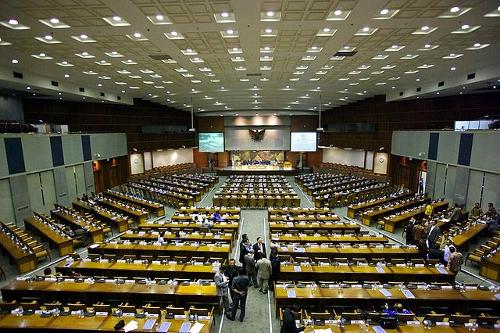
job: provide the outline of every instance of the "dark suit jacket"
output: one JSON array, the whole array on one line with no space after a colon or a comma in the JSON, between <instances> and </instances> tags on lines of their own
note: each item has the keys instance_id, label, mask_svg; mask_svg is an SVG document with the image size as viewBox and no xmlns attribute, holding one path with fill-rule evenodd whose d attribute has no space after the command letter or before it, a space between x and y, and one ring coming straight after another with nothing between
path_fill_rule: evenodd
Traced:
<instances>
[{"instance_id":1,"label":"dark suit jacket","mask_svg":"<svg viewBox=\"0 0 500 333\"><path fill-rule=\"evenodd\" d=\"M266 254L266 248L265 243L262 243L262 247L263 249L262 253L263 257L264 257L268 256ZM253 246L254 253L255 253L259 252L259 248L258 243L255 243Z\"/></svg>"},{"instance_id":2,"label":"dark suit jacket","mask_svg":"<svg viewBox=\"0 0 500 333\"><path fill-rule=\"evenodd\" d=\"M290 309L286 308L283 312L283 319L282 326L280 332L281 333L296 333L301 332L305 329L303 327L297 328L295 320L295 317L293 313Z\"/></svg>"},{"instance_id":3,"label":"dark suit jacket","mask_svg":"<svg viewBox=\"0 0 500 333\"><path fill-rule=\"evenodd\" d=\"M439 227L435 226L431 231L428 236L429 249L432 249L438 247L437 242L437 240L440 234L440 230Z\"/></svg>"}]
</instances>

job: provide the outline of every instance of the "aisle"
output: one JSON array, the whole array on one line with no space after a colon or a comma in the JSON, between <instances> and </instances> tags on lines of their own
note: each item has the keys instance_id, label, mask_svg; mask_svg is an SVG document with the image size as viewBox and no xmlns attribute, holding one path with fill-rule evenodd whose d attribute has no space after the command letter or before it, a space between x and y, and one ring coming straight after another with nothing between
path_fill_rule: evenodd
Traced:
<instances>
[{"instance_id":1,"label":"aisle","mask_svg":"<svg viewBox=\"0 0 500 333\"><path fill-rule=\"evenodd\" d=\"M216 318L215 332L232 333L253 332L257 333L264 332L279 332L279 321L275 318L273 295L270 291L266 296L259 292L257 288L251 287L247 298L245 319L243 323L238 321L239 311L235 321L231 321L226 318L222 318L222 325L220 325L221 317ZM261 209L241 209L241 216L240 235L237 246L233 250L232 257L236 259L238 266L239 252L239 243L242 234L247 234L252 244L256 242L257 237L264 237L267 248L267 252L269 255L269 236L267 222L267 210Z\"/></svg>"}]
</instances>

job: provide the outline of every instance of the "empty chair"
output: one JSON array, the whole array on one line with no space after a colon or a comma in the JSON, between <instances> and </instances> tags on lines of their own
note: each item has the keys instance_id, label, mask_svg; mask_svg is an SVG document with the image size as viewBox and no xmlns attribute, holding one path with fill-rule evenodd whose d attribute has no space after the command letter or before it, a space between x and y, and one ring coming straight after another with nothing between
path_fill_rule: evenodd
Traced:
<instances>
[{"instance_id":1,"label":"empty chair","mask_svg":"<svg viewBox=\"0 0 500 333\"><path fill-rule=\"evenodd\" d=\"M417 259L413 258L415 259L411 259L411 263L414 265L421 264L425 264L425 261L424 260L419 258Z\"/></svg>"},{"instance_id":2,"label":"empty chair","mask_svg":"<svg viewBox=\"0 0 500 333\"><path fill-rule=\"evenodd\" d=\"M295 257L295 262L300 263L310 263L311 261L312 260L308 257Z\"/></svg>"},{"instance_id":3,"label":"empty chair","mask_svg":"<svg viewBox=\"0 0 500 333\"><path fill-rule=\"evenodd\" d=\"M451 314L449 317L448 321L453 325L464 325L465 323L469 323L472 317L471 315L466 315L459 313L455 313L457 314Z\"/></svg>"},{"instance_id":4,"label":"empty chair","mask_svg":"<svg viewBox=\"0 0 500 333\"><path fill-rule=\"evenodd\" d=\"M430 321L434 323L443 321L446 315L447 314L441 313L430 312L425 315L424 320L426 320Z\"/></svg>"},{"instance_id":5,"label":"empty chair","mask_svg":"<svg viewBox=\"0 0 500 333\"><path fill-rule=\"evenodd\" d=\"M0 302L0 314L6 313L10 313L10 312L18 307L18 305L17 301L14 300L10 302Z\"/></svg>"},{"instance_id":6,"label":"empty chair","mask_svg":"<svg viewBox=\"0 0 500 333\"><path fill-rule=\"evenodd\" d=\"M46 310L61 309L63 308L63 306L61 302L58 301L54 301L49 303L44 303L43 306L44 306Z\"/></svg>"},{"instance_id":7,"label":"empty chair","mask_svg":"<svg viewBox=\"0 0 500 333\"><path fill-rule=\"evenodd\" d=\"M348 258L335 258L334 260L336 261L334 262L346 264L349 262Z\"/></svg>"},{"instance_id":8,"label":"empty chair","mask_svg":"<svg viewBox=\"0 0 500 333\"><path fill-rule=\"evenodd\" d=\"M430 266L430 265L435 266L433 265L439 264L440 260L438 259L426 259L426 264Z\"/></svg>"},{"instance_id":9,"label":"empty chair","mask_svg":"<svg viewBox=\"0 0 500 333\"><path fill-rule=\"evenodd\" d=\"M309 314L306 310L306 317L314 322L321 321L319 322L323 322L326 320L332 320L335 318L335 314L328 312L310 312Z\"/></svg>"},{"instance_id":10,"label":"empty chair","mask_svg":"<svg viewBox=\"0 0 500 333\"><path fill-rule=\"evenodd\" d=\"M103 257L103 259L105 259L111 262L117 261L116 260L116 254L104 254Z\"/></svg>"},{"instance_id":11,"label":"empty chair","mask_svg":"<svg viewBox=\"0 0 500 333\"><path fill-rule=\"evenodd\" d=\"M375 257L371 259L371 262L376 263L385 263L385 260L387 259L379 257Z\"/></svg>"},{"instance_id":12,"label":"empty chair","mask_svg":"<svg viewBox=\"0 0 500 333\"><path fill-rule=\"evenodd\" d=\"M153 256L151 255L141 255L140 258L142 260L148 260L146 261L151 262L153 260Z\"/></svg>"},{"instance_id":13,"label":"empty chair","mask_svg":"<svg viewBox=\"0 0 500 333\"><path fill-rule=\"evenodd\" d=\"M24 309L22 310L34 310L32 311L39 309L40 306L39 305L38 301L34 300L35 301L27 302L20 302L19 305L20 306Z\"/></svg>"},{"instance_id":14,"label":"empty chair","mask_svg":"<svg viewBox=\"0 0 500 333\"><path fill-rule=\"evenodd\" d=\"M413 313L397 313L397 318L398 322L405 322L403 323L410 321L415 320L415 314Z\"/></svg>"},{"instance_id":15,"label":"empty chair","mask_svg":"<svg viewBox=\"0 0 500 333\"><path fill-rule=\"evenodd\" d=\"M316 257L314 260L320 265L330 265L331 263L330 259L325 257Z\"/></svg>"},{"instance_id":16,"label":"empty chair","mask_svg":"<svg viewBox=\"0 0 500 333\"><path fill-rule=\"evenodd\" d=\"M185 316L186 314L185 309L181 307L168 307L166 308L167 318L173 318L176 316Z\"/></svg>"},{"instance_id":17,"label":"empty chair","mask_svg":"<svg viewBox=\"0 0 500 333\"><path fill-rule=\"evenodd\" d=\"M390 261L392 265L405 265L405 259L390 258L392 259Z\"/></svg>"},{"instance_id":18,"label":"empty chair","mask_svg":"<svg viewBox=\"0 0 500 333\"><path fill-rule=\"evenodd\" d=\"M362 313L360 312L342 312L341 314L341 318L347 320L361 320L362 318Z\"/></svg>"},{"instance_id":19,"label":"empty chair","mask_svg":"<svg viewBox=\"0 0 500 333\"><path fill-rule=\"evenodd\" d=\"M148 305L143 306L143 310L145 313L152 314L156 314L161 315L161 308L158 306L153 306L150 304L146 304Z\"/></svg>"},{"instance_id":20,"label":"empty chair","mask_svg":"<svg viewBox=\"0 0 500 333\"><path fill-rule=\"evenodd\" d=\"M92 305L93 309L94 307L95 312L104 312L111 313L111 306L110 304L106 304L102 302L98 302L98 303Z\"/></svg>"},{"instance_id":21,"label":"empty chair","mask_svg":"<svg viewBox=\"0 0 500 333\"><path fill-rule=\"evenodd\" d=\"M205 308L200 308L192 307L189 309L189 313L192 315L202 316L207 317L211 316L213 310Z\"/></svg>"},{"instance_id":22,"label":"empty chair","mask_svg":"<svg viewBox=\"0 0 500 333\"><path fill-rule=\"evenodd\" d=\"M127 301L126 303L119 304L118 307L123 313L135 313L136 311L136 309L134 305L130 305Z\"/></svg>"},{"instance_id":23,"label":"empty chair","mask_svg":"<svg viewBox=\"0 0 500 333\"><path fill-rule=\"evenodd\" d=\"M70 311L76 311L85 310L86 308L86 304L79 302L75 303L68 303L67 305Z\"/></svg>"},{"instance_id":24,"label":"empty chair","mask_svg":"<svg viewBox=\"0 0 500 333\"><path fill-rule=\"evenodd\" d=\"M368 263L366 258L352 258L351 261L352 261L356 264L358 265L361 264L366 264Z\"/></svg>"}]
</instances>

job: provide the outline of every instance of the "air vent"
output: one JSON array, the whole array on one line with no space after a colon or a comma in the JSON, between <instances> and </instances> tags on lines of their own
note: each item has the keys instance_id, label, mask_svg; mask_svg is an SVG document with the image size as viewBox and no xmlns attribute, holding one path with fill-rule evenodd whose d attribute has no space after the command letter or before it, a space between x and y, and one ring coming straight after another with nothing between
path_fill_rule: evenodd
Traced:
<instances>
[{"instance_id":1,"label":"air vent","mask_svg":"<svg viewBox=\"0 0 500 333\"><path fill-rule=\"evenodd\" d=\"M444 81L441 81L438 83L438 87L440 87L444 86Z\"/></svg>"},{"instance_id":2,"label":"air vent","mask_svg":"<svg viewBox=\"0 0 500 333\"><path fill-rule=\"evenodd\" d=\"M169 55L165 54L162 54L158 55L150 55L150 59L151 58L154 60L162 61L166 60L164 61L172 60L172 57Z\"/></svg>"},{"instance_id":3,"label":"air vent","mask_svg":"<svg viewBox=\"0 0 500 333\"><path fill-rule=\"evenodd\" d=\"M247 73L246 76L249 77L261 77L262 75L262 73Z\"/></svg>"},{"instance_id":4,"label":"air vent","mask_svg":"<svg viewBox=\"0 0 500 333\"><path fill-rule=\"evenodd\" d=\"M56 81L51 81L51 85L57 87L59 86L59 83Z\"/></svg>"},{"instance_id":5,"label":"air vent","mask_svg":"<svg viewBox=\"0 0 500 333\"><path fill-rule=\"evenodd\" d=\"M358 52L356 51L339 51L335 53L334 56L342 57L342 56L346 57L350 57L355 55Z\"/></svg>"},{"instance_id":6,"label":"air vent","mask_svg":"<svg viewBox=\"0 0 500 333\"><path fill-rule=\"evenodd\" d=\"M475 73L471 73L473 74L468 74L467 76L467 80L470 80L475 78Z\"/></svg>"},{"instance_id":7,"label":"air vent","mask_svg":"<svg viewBox=\"0 0 500 333\"><path fill-rule=\"evenodd\" d=\"M104 92L100 92L100 96L103 97L105 97L105 93Z\"/></svg>"},{"instance_id":8,"label":"air vent","mask_svg":"<svg viewBox=\"0 0 500 333\"><path fill-rule=\"evenodd\" d=\"M403 96L403 92L401 91L399 94L399 96Z\"/></svg>"},{"instance_id":9,"label":"air vent","mask_svg":"<svg viewBox=\"0 0 500 333\"><path fill-rule=\"evenodd\" d=\"M121 97L119 96L117 96L117 100L121 100Z\"/></svg>"},{"instance_id":10,"label":"air vent","mask_svg":"<svg viewBox=\"0 0 500 333\"><path fill-rule=\"evenodd\" d=\"M23 79L23 74L19 72L13 72L13 77L19 79Z\"/></svg>"},{"instance_id":11,"label":"air vent","mask_svg":"<svg viewBox=\"0 0 500 333\"><path fill-rule=\"evenodd\" d=\"M85 93L85 88L81 87L80 86L79 91L83 93L84 91Z\"/></svg>"},{"instance_id":12,"label":"air vent","mask_svg":"<svg viewBox=\"0 0 500 333\"><path fill-rule=\"evenodd\" d=\"M416 92L421 92L421 87L417 87L419 88L416 88Z\"/></svg>"}]
</instances>

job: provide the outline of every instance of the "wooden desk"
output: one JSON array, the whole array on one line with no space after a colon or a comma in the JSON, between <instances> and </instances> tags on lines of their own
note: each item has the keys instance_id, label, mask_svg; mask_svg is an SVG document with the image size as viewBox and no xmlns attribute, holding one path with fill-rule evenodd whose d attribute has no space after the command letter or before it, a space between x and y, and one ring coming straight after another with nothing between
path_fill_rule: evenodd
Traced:
<instances>
[{"instance_id":1,"label":"wooden desk","mask_svg":"<svg viewBox=\"0 0 500 333\"><path fill-rule=\"evenodd\" d=\"M121 317L119 318L111 315L87 317L81 318L76 315L53 317L43 318L38 314L23 316L17 316L10 314L0 315L0 330L28 331L43 332L73 332L77 331L82 333L89 332L101 332L112 333L117 332L113 327L122 319L127 325L131 320L137 321L138 329L133 332L156 332L161 323L168 322L172 324L167 332L179 333L183 323L187 321L186 319L165 319L165 310L163 310L161 315L153 329L149 330L142 329L148 318ZM209 333L213 331L214 321L212 316L207 319L197 321L204 324L201 333Z\"/></svg>"},{"instance_id":2,"label":"wooden desk","mask_svg":"<svg viewBox=\"0 0 500 333\"><path fill-rule=\"evenodd\" d=\"M216 257L223 257L228 260L231 250L229 244L222 244L222 246L218 246L202 245L198 246L188 245L176 245L170 244L166 245L144 244L146 245L136 244L123 244L101 243L97 243L98 247L90 246L88 248L88 254L98 254L102 255L107 254L115 254L121 257L121 256L130 254L139 255L137 254L152 255L154 258L160 255L195 256Z\"/></svg>"},{"instance_id":3,"label":"wooden desk","mask_svg":"<svg viewBox=\"0 0 500 333\"><path fill-rule=\"evenodd\" d=\"M469 241L475 237L479 234L484 230L488 228L487 224L481 223L477 223L477 224L473 226L467 230L453 237L452 241L454 245L458 248L467 248L468 246Z\"/></svg>"},{"instance_id":4,"label":"wooden desk","mask_svg":"<svg viewBox=\"0 0 500 333\"><path fill-rule=\"evenodd\" d=\"M114 277L118 276L137 277L164 278L213 279L215 272L215 266L211 265L199 265L171 263L164 264L156 262L147 263L137 262L139 263L129 262L131 263L120 261L111 263L106 260L102 260L99 262L94 262L86 260L77 260L72 262L68 261L63 261L56 266L56 270L67 276L72 271L77 272L85 276L103 276Z\"/></svg>"},{"instance_id":5,"label":"wooden desk","mask_svg":"<svg viewBox=\"0 0 500 333\"><path fill-rule=\"evenodd\" d=\"M282 235L271 235L271 240L276 242L283 243L330 243L334 244L345 243L360 243L364 244L369 243L381 244L388 243L388 239L383 236L362 236L340 235L307 235L301 234L297 235L286 234ZM319 246L318 249L322 249Z\"/></svg>"},{"instance_id":6,"label":"wooden desk","mask_svg":"<svg viewBox=\"0 0 500 333\"><path fill-rule=\"evenodd\" d=\"M480 275L488 278L497 282L500 282L500 251L497 251L496 253L483 259L480 264Z\"/></svg>"},{"instance_id":7,"label":"wooden desk","mask_svg":"<svg viewBox=\"0 0 500 333\"><path fill-rule=\"evenodd\" d=\"M92 242L102 242L104 239L104 232L102 228L94 227L96 226L89 225L83 221L61 210L51 210L51 216L75 227L80 228L85 228L90 234Z\"/></svg>"},{"instance_id":8,"label":"wooden desk","mask_svg":"<svg viewBox=\"0 0 500 333\"><path fill-rule=\"evenodd\" d=\"M308 264L299 266L281 263L279 279L287 280L314 281L340 281L344 280L355 281L377 281L384 282L395 281L408 282L415 281L438 282L452 282L454 275L445 268L447 274L442 274L434 267L402 267L381 265L383 272L379 272L376 266L313 266Z\"/></svg>"},{"instance_id":9,"label":"wooden desk","mask_svg":"<svg viewBox=\"0 0 500 333\"><path fill-rule=\"evenodd\" d=\"M173 221L179 222L194 221L193 216L191 215L182 214L182 215L176 213L170 218L172 222ZM239 214L235 215L229 215L222 218L227 222L239 222L240 220L240 216ZM200 214L203 218L203 219L207 218L209 221L213 220L213 215L210 215Z\"/></svg>"},{"instance_id":10,"label":"wooden desk","mask_svg":"<svg viewBox=\"0 0 500 333\"><path fill-rule=\"evenodd\" d=\"M107 189L103 194L112 198L126 201L139 206L149 211L154 215L160 217L165 215L165 210L163 205L158 203L153 202L145 199L137 198L127 194Z\"/></svg>"},{"instance_id":11,"label":"wooden desk","mask_svg":"<svg viewBox=\"0 0 500 333\"><path fill-rule=\"evenodd\" d=\"M147 233L143 231L136 232L128 231L121 235L120 239L124 240L137 241L143 240L148 241L156 241L160 235L166 241L170 241L176 239L175 233L170 232L160 233L157 231L151 231ZM184 235L183 238L187 241L218 242L229 243L231 248L232 248L234 237L233 233L217 234L209 233L205 233L194 232Z\"/></svg>"},{"instance_id":12,"label":"wooden desk","mask_svg":"<svg viewBox=\"0 0 500 333\"><path fill-rule=\"evenodd\" d=\"M346 247L314 247L300 248L292 246L285 246L281 245L278 249L278 254L290 255L293 257L304 257L317 258L321 257L332 258L364 258L368 259L379 258L384 258L388 259L395 258L402 258L408 260L412 258L417 258L421 257L421 254L416 247L403 248L397 247L365 247L367 246L354 247L350 246Z\"/></svg>"},{"instance_id":13,"label":"wooden desk","mask_svg":"<svg viewBox=\"0 0 500 333\"><path fill-rule=\"evenodd\" d=\"M148 217L148 214L144 211L129 207L126 207L125 204L119 203L104 197L102 198L97 198L96 200L101 204L113 209L115 209L124 214L135 220L136 222L141 223L146 221Z\"/></svg>"},{"instance_id":14,"label":"wooden desk","mask_svg":"<svg viewBox=\"0 0 500 333\"><path fill-rule=\"evenodd\" d=\"M372 201L370 201L360 204L351 205L347 207L347 216L351 218L355 218L355 217L361 209L362 210L378 205L387 203L389 202L398 200L414 195L414 193L406 193L401 195L393 196L385 196L382 198L377 199Z\"/></svg>"},{"instance_id":15,"label":"wooden desk","mask_svg":"<svg viewBox=\"0 0 500 333\"><path fill-rule=\"evenodd\" d=\"M178 284L168 284L160 285L155 283L151 284L141 284L137 283L133 280L126 280L125 283L117 284L114 279L110 279L102 283L92 282L87 280L83 282L74 282L73 278L60 282L56 282L55 278L42 281L14 281L1 289L2 295L4 301L20 300L23 298L39 298L46 302L68 299L75 301L80 301L88 306L98 302L114 301L127 302L132 305L139 306L147 302L152 302L159 303L163 306L172 305L179 307L183 307L187 305L186 298L193 297L198 298L198 302L214 305L218 304L217 289L214 282L205 286L192 283L186 286Z\"/></svg>"},{"instance_id":16,"label":"wooden desk","mask_svg":"<svg viewBox=\"0 0 500 333\"><path fill-rule=\"evenodd\" d=\"M32 216L31 216L24 219L26 229L36 230L40 234L58 248L59 254L60 256L64 256L73 252L74 252L73 238L64 237L59 234L53 230L43 223L38 221Z\"/></svg>"},{"instance_id":17,"label":"wooden desk","mask_svg":"<svg viewBox=\"0 0 500 333\"><path fill-rule=\"evenodd\" d=\"M19 274L26 273L35 269L36 267L36 258L34 253L25 252L14 243L12 239L2 232L0 232L0 245L9 255L16 266Z\"/></svg>"},{"instance_id":18,"label":"wooden desk","mask_svg":"<svg viewBox=\"0 0 500 333\"><path fill-rule=\"evenodd\" d=\"M383 329L387 333L420 333L424 332L437 333L467 333L469 332L468 328L464 327L437 326L426 329L423 324L420 323L419 325L401 325L394 329ZM316 326L308 327L303 331L306 333L312 333L316 330L323 329L331 329L332 333L356 333L363 332L363 328L358 324L354 324L346 325L342 328L338 328L338 324L327 324L323 326ZM497 330L484 328L479 327L476 332L479 333L490 333L497 332ZM373 326L369 326L369 332L374 332Z\"/></svg>"},{"instance_id":19,"label":"wooden desk","mask_svg":"<svg viewBox=\"0 0 500 333\"><path fill-rule=\"evenodd\" d=\"M306 230L313 230L317 231L322 230L326 230L331 231L340 230L344 232L352 232L359 233L360 229L360 226L354 223L340 222L307 222L279 222L273 221L269 223L270 231L287 231L291 229Z\"/></svg>"},{"instance_id":20,"label":"wooden desk","mask_svg":"<svg viewBox=\"0 0 500 333\"><path fill-rule=\"evenodd\" d=\"M468 308L477 306L497 308L500 302L492 291L470 290L460 291L452 289L429 290L425 289L414 289L408 290L413 294L414 298L409 298L403 293L399 287L395 287L385 288L393 295L388 298L381 293L380 288L374 289L365 289L360 286L358 287L339 288L338 286L324 288L320 286L299 288L298 287L286 288L283 285L275 284L275 304L277 309L281 306L283 308L294 302L301 304L315 304L317 312L322 312L326 307L333 306L340 306L344 305L357 306L361 308L381 307L386 303L392 304L399 302L403 304L405 308L416 313L419 306L435 306L433 307L445 306L449 307L452 312L458 311L463 313L467 313ZM294 292L296 297L292 297ZM288 293L292 290L291 294Z\"/></svg>"},{"instance_id":21,"label":"wooden desk","mask_svg":"<svg viewBox=\"0 0 500 333\"><path fill-rule=\"evenodd\" d=\"M170 221L161 221L157 222L150 222L142 223L137 226L137 229L142 230L146 230L159 229L163 228L164 229L187 229L200 230L200 228L204 228L200 222L187 221L183 222ZM216 229L231 230L237 235L239 227L239 223L235 222L215 222L211 229Z\"/></svg>"},{"instance_id":22,"label":"wooden desk","mask_svg":"<svg viewBox=\"0 0 500 333\"><path fill-rule=\"evenodd\" d=\"M212 214L216 212L218 212L221 214L240 215L241 211L240 207L196 207L192 206L190 207L182 207L177 210L179 213L190 214Z\"/></svg>"},{"instance_id":23,"label":"wooden desk","mask_svg":"<svg viewBox=\"0 0 500 333\"><path fill-rule=\"evenodd\" d=\"M332 213L333 214L327 214L305 215L307 214L294 216L289 221L298 222L311 222L315 221L328 222L332 222L339 221L342 219L336 215ZM274 214L269 216L269 221L287 221L287 216L285 215L276 215Z\"/></svg>"},{"instance_id":24,"label":"wooden desk","mask_svg":"<svg viewBox=\"0 0 500 333\"><path fill-rule=\"evenodd\" d=\"M72 202L73 208L84 212L89 212L100 218L102 218L105 222L110 223L117 226L119 232L123 232L129 229L129 223L127 219L123 217L116 215L110 213L106 211L101 209L97 206L96 207L92 206L85 202L78 199Z\"/></svg>"},{"instance_id":25,"label":"wooden desk","mask_svg":"<svg viewBox=\"0 0 500 333\"><path fill-rule=\"evenodd\" d=\"M413 209L412 211L399 215L393 217L389 217L384 219L384 230L394 233L398 225L402 225L406 222L413 218L417 218L425 214L425 207L422 207L418 209ZM432 204L435 213L448 207L448 202L444 201L440 201Z\"/></svg>"},{"instance_id":26,"label":"wooden desk","mask_svg":"<svg viewBox=\"0 0 500 333\"><path fill-rule=\"evenodd\" d=\"M421 198L419 199L415 199L408 201L403 202L396 205L392 205L388 207L377 209L370 212L365 212L362 216L362 224L370 226L371 222L384 217L385 215L405 209L405 208L414 206L425 203L430 201L430 198Z\"/></svg>"}]
</instances>

